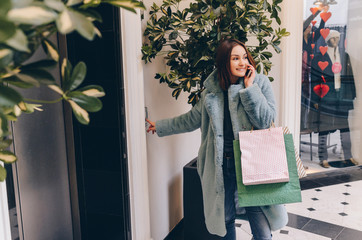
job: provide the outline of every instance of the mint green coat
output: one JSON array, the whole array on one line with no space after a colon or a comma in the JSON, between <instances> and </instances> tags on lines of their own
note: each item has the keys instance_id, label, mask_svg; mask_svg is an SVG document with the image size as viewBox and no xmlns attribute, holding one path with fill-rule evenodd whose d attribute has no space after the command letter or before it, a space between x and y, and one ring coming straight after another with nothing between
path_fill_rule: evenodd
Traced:
<instances>
[{"instance_id":1,"label":"mint green coat","mask_svg":"<svg viewBox=\"0 0 362 240\"><path fill-rule=\"evenodd\" d=\"M224 189L222 165L223 161L223 129L224 107L224 99L223 92L219 85L217 74L217 69L204 81L205 90L202 93L199 101L190 111L175 118L161 120L156 122L156 128L158 136L165 136L193 131L199 128L201 129L201 143L198 154L198 161L197 168L201 181L202 187L205 219L206 225L209 232L223 237L226 233L224 210ZM229 106L234 136L238 140L238 132L251 130L252 126L256 129L263 129L268 128L276 115L276 111L275 100L269 80L266 76L257 74L252 86L245 88L242 80L239 84L231 85L228 91ZM262 209L268 220L272 230L276 230L281 228L286 225L288 218L284 205L263 206Z\"/></svg>"}]
</instances>

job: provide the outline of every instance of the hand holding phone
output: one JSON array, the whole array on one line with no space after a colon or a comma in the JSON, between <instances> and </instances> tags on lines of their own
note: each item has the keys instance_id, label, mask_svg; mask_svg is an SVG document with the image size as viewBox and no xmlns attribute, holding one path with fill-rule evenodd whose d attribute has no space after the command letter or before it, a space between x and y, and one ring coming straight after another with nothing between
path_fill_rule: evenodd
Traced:
<instances>
[{"instance_id":1,"label":"hand holding phone","mask_svg":"<svg viewBox=\"0 0 362 240\"><path fill-rule=\"evenodd\" d=\"M245 71L244 83L246 88L252 85L255 77L255 72L254 72L255 70L252 65L248 65L247 68L246 73Z\"/></svg>"},{"instance_id":2,"label":"hand holding phone","mask_svg":"<svg viewBox=\"0 0 362 240\"><path fill-rule=\"evenodd\" d=\"M250 76L251 76L253 72L252 67L252 65L248 65L247 68L245 75L246 78L250 78Z\"/></svg>"},{"instance_id":3,"label":"hand holding phone","mask_svg":"<svg viewBox=\"0 0 362 240\"><path fill-rule=\"evenodd\" d=\"M246 70L245 77L249 78L251 76L252 72L249 68Z\"/></svg>"}]
</instances>

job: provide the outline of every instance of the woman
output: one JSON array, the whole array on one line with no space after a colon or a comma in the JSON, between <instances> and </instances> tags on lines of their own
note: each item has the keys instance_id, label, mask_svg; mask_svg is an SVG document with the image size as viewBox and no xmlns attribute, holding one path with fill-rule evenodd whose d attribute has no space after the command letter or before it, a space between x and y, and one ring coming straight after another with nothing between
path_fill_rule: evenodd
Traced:
<instances>
[{"instance_id":1,"label":"woman","mask_svg":"<svg viewBox=\"0 0 362 240\"><path fill-rule=\"evenodd\" d=\"M234 139L238 139L238 132L251 130L251 128L258 129L268 128L276 115L275 101L269 79L263 75L256 74L254 61L243 43L234 39L226 39L221 42L217 50L216 59L216 69L204 82L205 89L202 93L199 102L187 113L174 118L161 120L155 123L147 120L150 124L148 131L156 132L160 136L164 136L192 131L201 127L201 143L198 155L198 162L197 167L202 186L205 220L208 231L213 234L224 236L223 239L236 239L235 226L235 206L234 195L236 191L236 179L232 143ZM284 206L280 205L259 207L249 207L245 208L255 240L271 240L271 231L283 227L287 222L287 215Z\"/></svg>"}]
</instances>

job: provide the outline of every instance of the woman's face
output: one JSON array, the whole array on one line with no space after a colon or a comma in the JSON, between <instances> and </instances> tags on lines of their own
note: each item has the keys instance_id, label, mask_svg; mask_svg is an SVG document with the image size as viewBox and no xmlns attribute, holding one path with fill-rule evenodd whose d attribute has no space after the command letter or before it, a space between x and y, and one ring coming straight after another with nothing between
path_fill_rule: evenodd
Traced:
<instances>
[{"instance_id":1,"label":"woman's face","mask_svg":"<svg viewBox=\"0 0 362 240\"><path fill-rule=\"evenodd\" d=\"M335 48L338 46L340 39L340 37L334 37L330 38L328 42L328 46Z\"/></svg>"},{"instance_id":2,"label":"woman's face","mask_svg":"<svg viewBox=\"0 0 362 240\"><path fill-rule=\"evenodd\" d=\"M241 45L237 45L232 49L230 59L230 69L232 76L237 77L244 77L246 73L247 67L249 65L250 65L248 58L247 59L247 54L245 50Z\"/></svg>"}]
</instances>

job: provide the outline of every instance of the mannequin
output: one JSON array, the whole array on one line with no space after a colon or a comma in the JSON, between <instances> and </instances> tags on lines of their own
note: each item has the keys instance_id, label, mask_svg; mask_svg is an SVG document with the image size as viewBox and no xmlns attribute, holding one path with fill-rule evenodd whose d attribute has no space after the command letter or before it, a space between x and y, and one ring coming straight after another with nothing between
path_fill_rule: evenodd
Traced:
<instances>
[{"instance_id":1,"label":"mannequin","mask_svg":"<svg viewBox=\"0 0 362 240\"><path fill-rule=\"evenodd\" d=\"M340 32L331 29L329 35L324 39L328 47L326 52L322 53L318 53L312 62L312 69L311 74L313 91L311 100L314 107L318 114L318 118L315 122L319 134L318 141L318 150L320 165L325 168L331 167L328 162L328 157L326 140L329 133L340 130L340 138L345 160L354 165L359 164L352 158L350 131L348 121L348 111L353 109L353 101L356 96L355 84L350 60L348 54L339 50Z\"/></svg>"}]
</instances>

